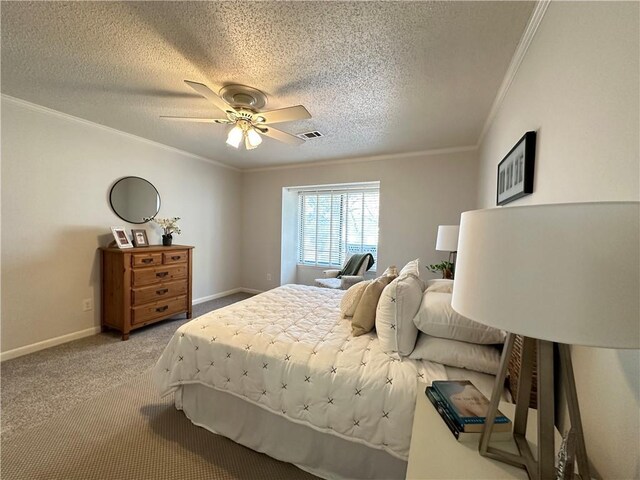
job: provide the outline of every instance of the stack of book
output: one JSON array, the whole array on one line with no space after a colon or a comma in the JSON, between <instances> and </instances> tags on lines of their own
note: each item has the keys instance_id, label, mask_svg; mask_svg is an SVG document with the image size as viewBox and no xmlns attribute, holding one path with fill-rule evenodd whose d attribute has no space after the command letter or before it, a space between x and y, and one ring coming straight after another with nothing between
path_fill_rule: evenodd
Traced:
<instances>
[{"instance_id":1,"label":"stack of book","mask_svg":"<svg viewBox=\"0 0 640 480\"><path fill-rule=\"evenodd\" d=\"M489 404L489 400L468 380L462 381L433 381L431 387L427 387L425 393L440 415L456 439L463 441L479 441L485 423L485 419ZM493 428L491 439L499 441L509 440L511 436L511 420L498 411Z\"/></svg>"}]
</instances>

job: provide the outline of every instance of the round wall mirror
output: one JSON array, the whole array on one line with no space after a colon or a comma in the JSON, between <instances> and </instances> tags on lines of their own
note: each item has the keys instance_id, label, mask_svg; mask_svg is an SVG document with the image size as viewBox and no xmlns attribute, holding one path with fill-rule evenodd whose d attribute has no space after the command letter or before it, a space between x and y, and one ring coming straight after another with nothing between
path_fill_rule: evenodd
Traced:
<instances>
[{"instance_id":1,"label":"round wall mirror","mask_svg":"<svg viewBox=\"0 0 640 480\"><path fill-rule=\"evenodd\" d=\"M155 217L160 208L160 196L155 186L143 178L130 176L122 178L115 182L110 191L110 203L112 208L116 215L127 222L135 224L142 224L147 222L143 218Z\"/></svg>"}]
</instances>

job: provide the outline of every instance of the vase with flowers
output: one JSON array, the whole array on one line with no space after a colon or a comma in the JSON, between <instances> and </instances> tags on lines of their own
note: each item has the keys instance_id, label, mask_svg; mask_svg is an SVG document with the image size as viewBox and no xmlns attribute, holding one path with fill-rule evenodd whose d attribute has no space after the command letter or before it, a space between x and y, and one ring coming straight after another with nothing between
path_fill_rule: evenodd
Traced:
<instances>
[{"instance_id":1,"label":"vase with flowers","mask_svg":"<svg viewBox=\"0 0 640 480\"><path fill-rule=\"evenodd\" d=\"M145 218L146 221L151 221L159 226L163 229L162 242L163 240L163 246L172 246L173 233L181 234L181 230L177 223L180 217L173 217L171 218Z\"/></svg>"}]
</instances>

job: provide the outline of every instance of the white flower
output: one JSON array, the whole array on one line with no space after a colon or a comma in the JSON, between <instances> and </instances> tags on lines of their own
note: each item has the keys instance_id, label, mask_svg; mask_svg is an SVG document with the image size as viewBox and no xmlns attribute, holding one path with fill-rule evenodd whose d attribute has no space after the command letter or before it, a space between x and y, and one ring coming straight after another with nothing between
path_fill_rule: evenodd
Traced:
<instances>
[{"instance_id":1,"label":"white flower","mask_svg":"<svg viewBox=\"0 0 640 480\"><path fill-rule=\"evenodd\" d=\"M177 221L180 220L180 217L166 218L153 218L147 217L143 219L146 221L151 221L159 226L163 228L164 235L170 235L174 233L181 234L181 230L177 224Z\"/></svg>"}]
</instances>

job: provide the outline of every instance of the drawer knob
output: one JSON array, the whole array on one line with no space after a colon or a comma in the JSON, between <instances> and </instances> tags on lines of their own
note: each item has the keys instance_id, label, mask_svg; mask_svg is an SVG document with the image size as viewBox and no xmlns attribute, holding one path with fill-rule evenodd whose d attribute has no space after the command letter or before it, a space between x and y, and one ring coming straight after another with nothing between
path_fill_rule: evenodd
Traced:
<instances>
[{"instance_id":1,"label":"drawer knob","mask_svg":"<svg viewBox=\"0 0 640 480\"><path fill-rule=\"evenodd\" d=\"M167 305L160 307L156 308L156 312L162 312L168 309L168 305Z\"/></svg>"},{"instance_id":2,"label":"drawer knob","mask_svg":"<svg viewBox=\"0 0 640 480\"><path fill-rule=\"evenodd\" d=\"M159 295L163 295L167 293L168 291L168 290L166 287L165 289L161 289L156 291L156 294Z\"/></svg>"},{"instance_id":3,"label":"drawer knob","mask_svg":"<svg viewBox=\"0 0 640 480\"><path fill-rule=\"evenodd\" d=\"M173 260L177 260L181 259L181 256L177 255L175 255L170 258Z\"/></svg>"},{"instance_id":4,"label":"drawer knob","mask_svg":"<svg viewBox=\"0 0 640 480\"><path fill-rule=\"evenodd\" d=\"M156 273L156 276L162 278L162 277L166 277L169 273L170 272L160 272Z\"/></svg>"},{"instance_id":5,"label":"drawer knob","mask_svg":"<svg viewBox=\"0 0 640 480\"><path fill-rule=\"evenodd\" d=\"M153 263L153 258L144 258L143 260L142 258L142 263L149 264L149 263Z\"/></svg>"}]
</instances>

